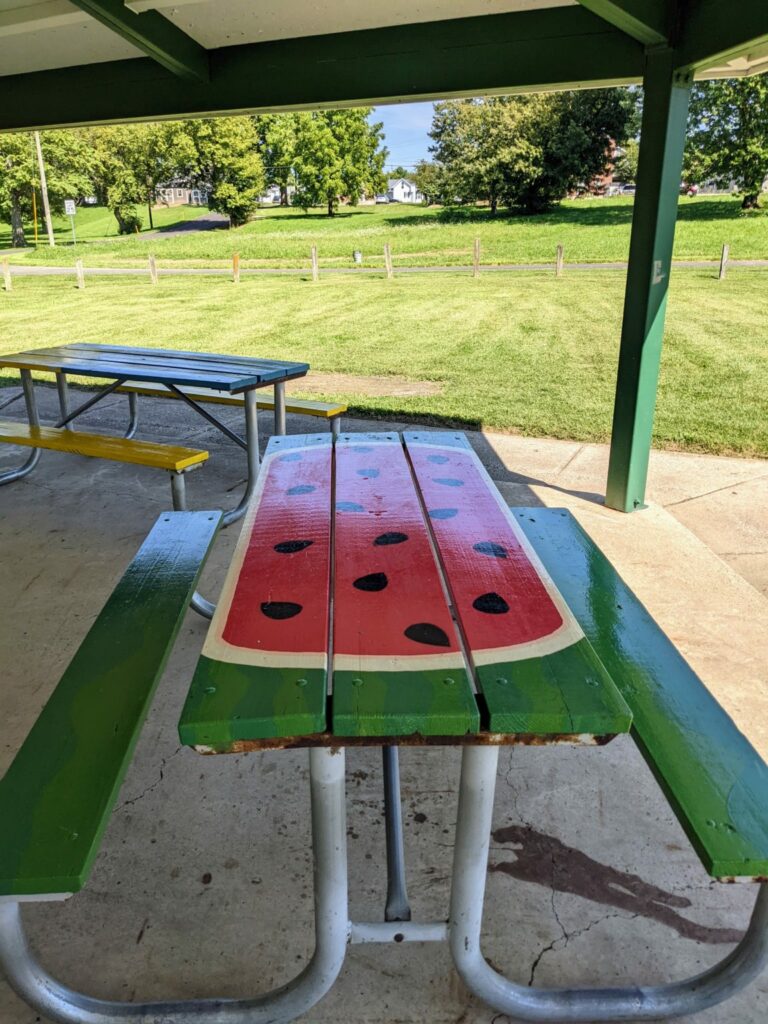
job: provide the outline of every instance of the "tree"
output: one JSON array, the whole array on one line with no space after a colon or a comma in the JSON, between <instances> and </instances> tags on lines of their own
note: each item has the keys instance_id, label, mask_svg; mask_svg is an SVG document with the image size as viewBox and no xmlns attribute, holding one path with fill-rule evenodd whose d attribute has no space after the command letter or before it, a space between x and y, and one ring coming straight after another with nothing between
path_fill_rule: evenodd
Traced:
<instances>
[{"instance_id":1,"label":"tree","mask_svg":"<svg viewBox=\"0 0 768 1024\"><path fill-rule=\"evenodd\" d=\"M629 139L624 144L614 163L614 176L620 182L626 184L636 184L639 153L639 142L635 139Z\"/></svg>"},{"instance_id":2,"label":"tree","mask_svg":"<svg viewBox=\"0 0 768 1024\"><path fill-rule=\"evenodd\" d=\"M446 201L446 183L444 170L438 163L422 160L416 166L413 175L413 179L418 189L424 196L428 204Z\"/></svg>"},{"instance_id":3,"label":"tree","mask_svg":"<svg viewBox=\"0 0 768 1024\"><path fill-rule=\"evenodd\" d=\"M380 146L383 139L382 124L369 122L370 107L349 110L321 111L296 115L296 136L295 167L298 187L297 200L304 209L316 205L325 205L329 216L335 213L340 197L345 196L354 206L363 194L376 192L384 188L385 182L383 172L386 150Z\"/></svg>"},{"instance_id":4,"label":"tree","mask_svg":"<svg viewBox=\"0 0 768 1024\"><path fill-rule=\"evenodd\" d=\"M406 168L401 165L399 165L389 170L388 177L395 178L401 178L410 179L413 175Z\"/></svg>"},{"instance_id":5,"label":"tree","mask_svg":"<svg viewBox=\"0 0 768 1024\"><path fill-rule=\"evenodd\" d=\"M97 157L97 195L115 214L120 233L128 233L141 226L141 220L136 211L136 204L147 203L150 227L153 227L152 207L156 200L158 187L180 175L191 164L195 152L190 139L186 122L165 122L111 126L89 129L85 133Z\"/></svg>"},{"instance_id":6,"label":"tree","mask_svg":"<svg viewBox=\"0 0 768 1024\"><path fill-rule=\"evenodd\" d=\"M430 135L435 144L429 148L444 169L447 193L463 202L488 201L493 214L500 204L531 212L547 209L577 187L589 182L605 170L614 144L623 141L634 122L636 95L628 90L610 89L525 96L446 101L436 104Z\"/></svg>"},{"instance_id":7,"label":"tree","mask_svg":"<svg viewBox=\"0 0 768 1024\"><path fill-rule=\"evenodd\" d=\"M687 180L698 182L713 179L718 185L727 187L734 181L742 196L742 209L758 208L763 184L768 174L768 74L751 77L702 82L694 85L690 108L684 173Z\"/></svg>"},{"instance_id":8,"label":"tree","mask_svg":"<svg viewBox=\"0 0 768 1024\"><path fill-rule=\"evenodd\" d=\"M228 216L232 226L241 226L256 209L266 181L263 160L258 150L259 136L255 120L247 115L188 121L186 126L194 151L189 163L188 174L207 190L209 195L209 207Z\"/></svg>"},{"instance_id":9,"label":"tree","mask_svg":"<svg viewBox=\"0 0 768 1024\"><path fill-rule=\"evenodd\" d=\"M24 247L27 243L24 230L24 221L32 218L32 191L39 188L39 173L31 133L0 134L0 219L11 221L12 243L15 247ZM49 198L52 212L63 213L65 199L83 196L92 190L93 155L80 134L70 130L41 132L41 144L45 166Z\"/></svg>"},{"instance_id":10,"label":"tree","mask_svg":"<svg viewBox=\"0 0 768 1024\"><path fill-rule=\"evenodd\" d=\"M289 185L292 181L296 156L297 132L297 115L290 113L262 115L255 119L260 142L260 148L264 165L267 183L277 185L280 190L280 206L287 206L289 201Z\"/></svg>"}]
</instances>

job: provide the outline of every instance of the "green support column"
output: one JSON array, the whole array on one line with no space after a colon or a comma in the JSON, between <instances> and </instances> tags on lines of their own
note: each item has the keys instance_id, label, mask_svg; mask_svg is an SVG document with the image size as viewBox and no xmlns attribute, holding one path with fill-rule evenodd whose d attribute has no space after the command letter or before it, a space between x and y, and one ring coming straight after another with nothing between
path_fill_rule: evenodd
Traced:
<instances>
[{"instance_id":1,"label":"green support column","mask_svg":"<svg viewBox=\"0 0 768 1024\"><path fill-rule=\"evenodd\" d=\"M660 362L691 83L691 75L674 70L674 51L664 48L647 52L644 76L644 98L638 170L638 185L633 217L606 497L607 506L626 512L643 508Z\"/></svg>"}]
</instances>

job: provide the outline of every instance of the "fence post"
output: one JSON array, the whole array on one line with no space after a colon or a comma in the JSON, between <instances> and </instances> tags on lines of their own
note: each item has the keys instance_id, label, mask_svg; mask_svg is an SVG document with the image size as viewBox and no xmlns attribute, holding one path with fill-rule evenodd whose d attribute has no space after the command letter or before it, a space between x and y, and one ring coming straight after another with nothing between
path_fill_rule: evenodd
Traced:
<instances>
[{"instance_id":1,"label":"fence post","mask_svg":"<svg viewBox=\"0 0 768 1024\"><path fill-rule=\"evenodd\" d=\"M312 245L311 250L312 276L313 281L319 281L319 269L317 251L317 247Z\"/></svg>"},{"instance_id":2,"label":"fence post","mask_svg":"<svg viewBox=\"0 0 768 1024\"><path fill-rule=\"evenodd\" d=\"M389 279L393 279L393 267L390 247L389 243L385 243L384 248L384 255L387 278Z\"/></svg>"},{"instance_id":3,"label":"fence post","mask_svg":"<svg viewBox=\"0 0 768 1024\"><path fill-rule=\"evenodd\" d=\"M152 254L148 257L149 267L150 280L153 285L157 285L158 281L158 276L155 258Z\"/></svg>"},{"instance_id":4,"label":"fence post","mask_svg":"<svg viewBox=\"0 0 768 1024\"><path fill-rule=\"evenodd\" d=\"M558 244L556 251L556 266L555 270L557 278L561 276L563 271L563 262L564 248L563 244Z\"/></svg>"},{"instance_id":5,"label":"fence post","mask_svg":"<svg viewBox=\"0 0 768 1024\"><path fill-rule=\"evenodd\" d=\"M233 283L238 284L240 283L240 253L234 253L232 259Z\"/></svg>"},{"instance_id":6,"label":"fence post","mask_svg":"<svg viewBox=\"0 0 768 1024\"><path fill-rule=\"evenodd\" d=\"M480 272L480 239L475 237L474 244L473 267L473 275L475 278L479 278Z\"/></svg>"},{"instance_id":7,"label":"fence post","mask_svg":"<svg viewBox=\"0 0 768 1024\"><path fill-rule=\"evenodd\" d=\"M729 244L723 244L722 249L718 279L721 280L725 279L726 275L727 267L729 256Z\"/></svg>"},{"instance_id":8,"label":"fence post","mask_svg":"<svg viewBox=\"0 0 768 1024\"><path fill-rule=\"evenodd\" d=\"M85 286L83 263L81 259L77 259L75 265L77 284L78 289L82 290Z\"/></svg>"},{"instance_id":9,"label":"fence post","mask_svg":"<svg viewBox=\"0 0 768 1024\"><path fill-rule=\"evenodd\" d=\"M5 259L2 263L2 271L4 283L4 289L7 293L12 290L12 281L9 262Z\"/></svg>"}]
</instances>

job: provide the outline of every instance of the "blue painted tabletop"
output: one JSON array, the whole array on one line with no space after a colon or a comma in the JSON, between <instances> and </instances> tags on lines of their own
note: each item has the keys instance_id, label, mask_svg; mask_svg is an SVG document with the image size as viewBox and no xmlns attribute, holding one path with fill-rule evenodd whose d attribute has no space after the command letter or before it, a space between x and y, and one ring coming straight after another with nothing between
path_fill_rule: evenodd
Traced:
<instances>
[{"instance_id":1,"label":"blue painted tabletop","mask_svg":"<svg viewBox=\"0 0 768 1024\"><path fill-rule=\"evenodd\" d=\"M200 386L231 393L241 392L306 375L310 368L308 363L253 358L220 354L99 344L71 344L33 350L0 356L0 366L115 379L172 384L179 386Z\"/></svg>"}]
</instances>

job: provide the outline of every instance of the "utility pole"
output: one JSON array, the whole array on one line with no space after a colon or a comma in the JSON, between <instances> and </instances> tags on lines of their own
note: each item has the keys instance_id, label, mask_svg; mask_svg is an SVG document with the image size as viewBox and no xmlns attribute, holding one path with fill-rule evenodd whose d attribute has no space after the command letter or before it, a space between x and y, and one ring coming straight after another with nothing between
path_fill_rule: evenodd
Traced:
<instances>
[{"instance_id":1,"label":"utility pole","mask_svg":"<svg viewBox=\"0 0 768 1024\"><path fill-rule=\"evenodd\" d=\"M45 172L39 131L35 131L34 136L38 163L42 198L46 225L49 243L51 247L55 247L55 242L52 225Z\"/></svg>"}]
</instances>

